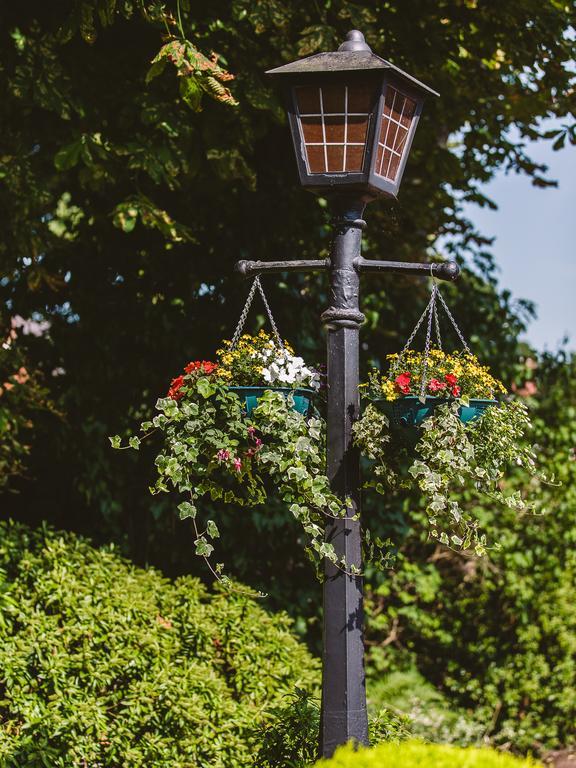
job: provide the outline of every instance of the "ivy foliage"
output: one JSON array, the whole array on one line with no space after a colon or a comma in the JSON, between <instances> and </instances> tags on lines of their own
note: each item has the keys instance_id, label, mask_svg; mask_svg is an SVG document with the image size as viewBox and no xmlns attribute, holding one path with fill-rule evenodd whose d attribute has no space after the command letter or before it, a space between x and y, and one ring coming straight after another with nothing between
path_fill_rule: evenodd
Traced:
<instances>
[{"instance_id":1,"label":"ivy foliage","mask_svg":"<svg viewBox=\"0 0 576 768\"><path fill-rule=\"evenodd\" d=\"M0 666L2 670L0 713L0 761L5 768L39 765L67 768L74 765L132 766L242 768L254 765L255 741L254 724L296 687L312 693L318 685L318 664L291 634L291 622L285 615L269 616L249 594L209 592L197 580L186 577L172 583L152 569L138 569L121 558L113 547L95 549L85 540L45 528L34 531L14 523L0 524Z\"/></svg>"},{"instance_id":2,"label":"ivy foliage","mask_svg":"<svg viewBox=\"0 0 576 768\"><path fill-rule=\"evenodd\" d=\"M308 416L295 410L293 394L266 389L248 416L241 398L216 376L204 375L194 371L183 378L182 398L161 398L157 403L158 415L140 426L145 438L157 431L162 434L162 446L155 461L159 476L151 490L155 494L174 490L189 497L178 506L181 519L191 518L194 526L196 554L203 557L215 575L221 579L222 564L212 567L209 560L214 550L214 540L220 537L219 525L211 519L199 524L197 517L199 503L206 495L225 510L234 503L242 507L265 504L271 491L283 501L302 527L306 550L314 563L320 565L324 558L342 568L359 569L339 558L332 544L323 540L326 517L344 517L347 512L346 507L332 491L325 473L325 421L317 416ZM141 440L133 435L125 446L139 450ZM113 447L121 448L121 437L110 438Z\"/></svg>"},{"instance_id":3,"label":"ivy foliage","mask_svg":"<svg viewBox=\"0 0 576 768\"><path fill-rule=\"evenodd\" d=\"M486 554L488 541L470 502L471 490L474 494L519 512L527 512L535 505L524 499L520 491L503 494L501 487L507 473L519 465L532 475L537 473L534 449L526 440L532 426L525 403L515 400L490 407L477 419L464 425L460 417L461 401L456 400L436 406L432 415L422 423L414 450L416 458L403 464L397 459L406 457L399 432L390 434L388 418L373 404L368 405L360 420L353 427L355 441L366 457L376 462L368 470L376 477L365 484L385 494L387 489L380 480L406 489L412 480L425 501L429 535L442 544L464 550L471 549L478 555ZM463 504L464 493L467 503Z\"/></svg>"},{"instance_id":4,"label":"ivy foliage","mask_svg":"<svg viewBox=\"0 0 576 768\"><path fill-rule=\"evenodd\" d=\"M381 765L398 764L406 768L421 768L432 765L436 768L536 768L540 764L530 759L521 759L489 749L460 748L452 746L442 746L409 741L399 744L386 744L370 749L361 749L356 752L351 745L338 750L333 758L316 763L317 768L376 768Z\"/></svg>"}]
</instances>

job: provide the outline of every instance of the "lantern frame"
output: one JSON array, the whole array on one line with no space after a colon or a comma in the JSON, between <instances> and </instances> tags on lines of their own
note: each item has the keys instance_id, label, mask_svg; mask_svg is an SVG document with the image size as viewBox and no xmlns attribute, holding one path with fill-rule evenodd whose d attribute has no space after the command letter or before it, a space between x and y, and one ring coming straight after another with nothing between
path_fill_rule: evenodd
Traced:
<instances>
[{"instance_id":1,"label":"lantern frame","mask_svg":"<svg viewBox=\"0 0 576 768\"><path fill-rule=\"evenodd\" d=\"M279 83L284 93L286 108L301 184L310 191L321 194L345 190L359 194L366 202L380 195L396 199L426 96L439 94L386 60L373 53L359 31L348 32L347 40L336 52L320 53L268 71L267 73ZM310 172L308 148L314 144L305 141L303 125L296 94L297 88L316 87L321 88L333 86L368 87L374 89L374 100L368 115L368 124L365 136L363 160L360 171L329 171L327 158L324 172ZM387 145L388 153L400 155L394 178L388 178L376 172L381 125L386 118L384 108L389 87L414 102L414 110L400 154ZM330 116L342 117L344 126L348 118L348 113ZM321 106L322 127L324 132L324 114ZM325 155L327 147L332 145L324 139ZM341 146L348 146L345 139ZM390 117L389 122L398 122Z\"/></svg>"}]
</instances>

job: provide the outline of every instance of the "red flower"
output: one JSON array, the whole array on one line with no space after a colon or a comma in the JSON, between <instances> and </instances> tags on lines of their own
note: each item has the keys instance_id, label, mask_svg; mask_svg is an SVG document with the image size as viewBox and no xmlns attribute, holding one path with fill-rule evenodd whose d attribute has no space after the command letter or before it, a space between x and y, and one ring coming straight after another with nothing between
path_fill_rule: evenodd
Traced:
<instances>
[{"instance_id":1,"label":"red flower","mask_svg":"<svg viewBox=\"0 0 576 768\"><path fill-rule=\"evenodd\" d=\"M181 375L172 380L167 396L174 400L178 400L184 396L184 393L180 390L184 384L184 377Z\"/></svg>"},{"instance_id":2,"label":"red flower","mask_svg":"<svg viewBox=\"0 0 576 768\"><path fill-rule=\"evenodd\" d=\"M428 388L430 392L438 392L444 390L447 386L445 382L442 382L437 379L433 378L428 382Z\"/></svg>"},{"instance_id":3,"label":"red flower","mask_svg":"<svg viewBox=\"0 0 576 768\"><path fill-rule=\"evenodd\" d=\"M460 396L461 392L461 387L457 385L454 385L451 390L451 394L455 397L456 397Z\"/></svg>"},{"instance_id":4,"label":"red flower","mask_svg":"<svg viewBox=\"0 0 576 768\"><path fill-rule=\"evenodd\" d=\"M217 364L212 362L202 360L204 361L194 361L189 363L184 369L186 374L190 374L196 371L209 375L217 368Z\"/></svg>"},{"instance_id":5,"label":"red flower","mask_svg":"<svg viewBox=\"0 0 576 768\"><path fill-rule=\"evenodd\" d=\"M453 374L446 374L445 379L446 383L451 387L455 386L457 383L457 377Z\"/></svg>"},{"instance_id":6,"label":"red flower","mask_svg":"<svg viewBox=\"0 0 576 768\"><path fill-rule=\"evenodd\" d=\"M411 374L408 372L404 372L395 378L395 383L398 390L399 391L404 394L409 394L410 390L410 386Z\"/></svg>"}]
</instances>

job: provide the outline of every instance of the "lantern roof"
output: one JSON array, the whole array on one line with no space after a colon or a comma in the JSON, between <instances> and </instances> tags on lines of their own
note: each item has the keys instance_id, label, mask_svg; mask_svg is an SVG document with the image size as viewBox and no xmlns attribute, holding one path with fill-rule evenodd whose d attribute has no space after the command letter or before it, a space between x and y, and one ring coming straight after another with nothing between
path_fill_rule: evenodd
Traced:
<instances>
[{"instance_id":1,"label":"lantern roof","mask_svg":"<svg viewBox=\"0 0 576 768\"><path fill-rule=\"evenodd\" d=\"M357 30L352 30L346 35L346 40L337 51L318 53L275 68L267 71L266 74L274 76L297 75L313 73L327 73L360 71L389 70L398 76L408 81L428 95L438 96L440 94L390 62L373 53L365 41L363 34Z\"/></svg>"}]
</instances>

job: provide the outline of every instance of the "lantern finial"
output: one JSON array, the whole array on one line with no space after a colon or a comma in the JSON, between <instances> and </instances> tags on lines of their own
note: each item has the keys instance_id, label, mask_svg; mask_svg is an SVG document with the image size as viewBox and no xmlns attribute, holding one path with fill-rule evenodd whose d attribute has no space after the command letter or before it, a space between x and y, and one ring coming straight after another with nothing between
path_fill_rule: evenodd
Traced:
<instances>
[{"instance_id":1,"label":"lantern finial","mask_svg":"<svg viewBox=\"0 0 576 768\"><path fill-rule=\"evenodd\" d=\"M366 42L362 32L358 30L352 30L346 34L345 42L340 45L338 49L339 52L358 52L362 51L371 52L371 49Z\"/></svg>"}]
</instances>

